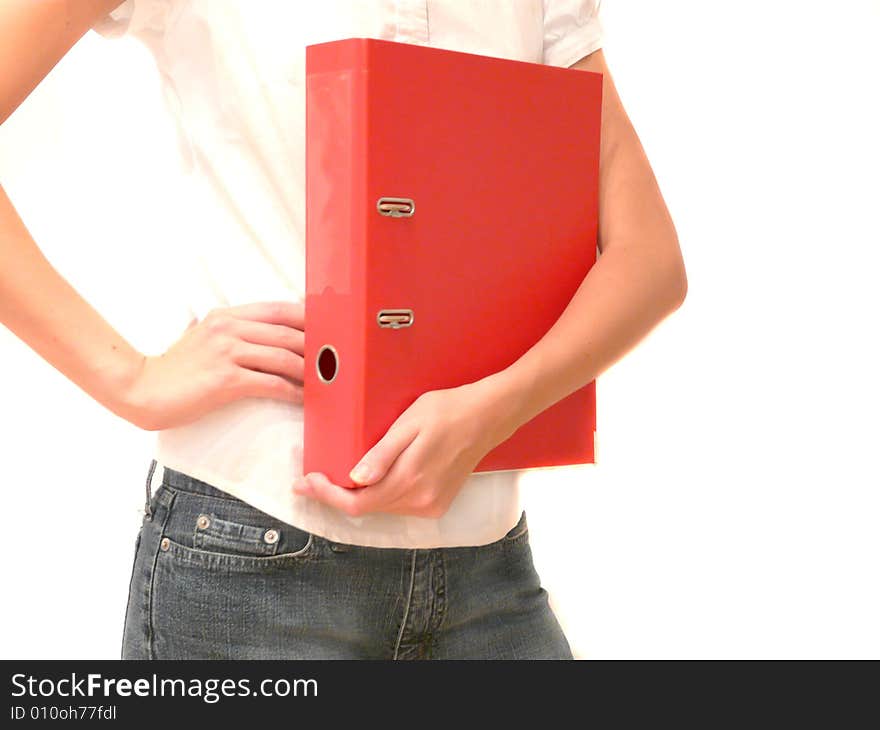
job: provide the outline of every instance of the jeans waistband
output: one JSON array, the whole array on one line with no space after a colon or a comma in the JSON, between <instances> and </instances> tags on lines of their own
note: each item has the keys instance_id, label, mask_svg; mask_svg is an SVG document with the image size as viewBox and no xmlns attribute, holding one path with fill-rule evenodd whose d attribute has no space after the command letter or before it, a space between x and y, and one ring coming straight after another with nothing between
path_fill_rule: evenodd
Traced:
<instances>
[{"instance_id":1,"label":"jeans waistband","mask_svg":"<svg viewBox=\"0 0 880 730\"><path fill-rule=\"evenodd\" d=\"M232 501L247 504L238 498L190 475L160 464L154 457L150 464L146 484L146 499L144 512L147 519L152 520L152 485L157 467L161 467L161 478L158 484L165 484L174 489L178 490ZM524 534L527 524L525 511L523 510L516 525L503 537L490 545L499 544ZM381 551L385 548L367 548Z\"/></svg>"},{"instance_id":2,"label":"jeans waistband","mask_svg":"<svg viewBox=\"0 0 880 730\"><path fill-rule=\"evenodd\" d=\"M146 494L145 513L148 517L152 517L152 485L155 480L154 475L158 466L161 470L161 477L160 484L165 484L177 490L240 502L238 498L223 491L204 481L164 465L160 465L154 457L150 464L146 482Z\"/></svg>"}]
</instances>

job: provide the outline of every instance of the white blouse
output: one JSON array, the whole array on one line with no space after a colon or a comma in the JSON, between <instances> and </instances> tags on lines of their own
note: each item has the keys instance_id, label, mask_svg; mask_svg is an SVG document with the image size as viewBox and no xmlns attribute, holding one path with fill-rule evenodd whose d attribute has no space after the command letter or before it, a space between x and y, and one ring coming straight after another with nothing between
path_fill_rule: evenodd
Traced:
<instances>
[{"instance_id":1,"label":"white blouse","mask_svg":"<svg viewBox=\"0 0 880 730\"><path fill-rule=\"evenodd\" d=\"M602 31L598 16L600 0L319 0L312 3L286 0L126 0L93 28L109 38L131 35L146 44L156 60L166 105L178 128L180 156L188 186L187 218L170 225L192 315L201 319L210 309L256 301L304 299L305 289L305 45L350 37L370 37L566 67L601 47ZM471 474L446 514L438 519L377 513L354 517L291 490L292 481L302 474L303 405L252 397L216 409L193 423L157 432L155 457L160 464L194 476L284 521L334 541L378 547L420 548L482 545L499 539L516 524L522 509L517 471Z\"/></svg>"}]
</instances>

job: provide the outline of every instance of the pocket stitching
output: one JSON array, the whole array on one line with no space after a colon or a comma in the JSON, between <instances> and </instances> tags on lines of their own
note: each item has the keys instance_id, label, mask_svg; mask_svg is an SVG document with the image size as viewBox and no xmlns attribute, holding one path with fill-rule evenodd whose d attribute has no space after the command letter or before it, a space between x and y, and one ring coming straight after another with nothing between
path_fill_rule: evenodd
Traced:
<instances>
[{"instance_id":1,"label":"pocket stitching","mask_svg":"<svg viewBox=\"0 0 880 730\"><path fill-rule=\"evenodd\" d=\"M305 545L297 551L264 556L223 553L187 546L163 535L163 539L168 539L169 549L161 552L171 553L185 561L202 565L207 561L213 559L220 563L235 564L244 567L268 568L281 566L287 563L301 562L315 559L316 555L313 549L316 543L313 533L309 533L308 539Z\"/></svg>"},{"instance_id":2,"label":"pocket stitching","mask_svg":"<svg viewBox=\"0 0 880 730\"><path fill-rule=\"evenodd\" d=\"M264 536L267 530L277 528L261 527L231 520L222 519L212 512L206 514L210 521L208 527L204 529L200 529L197 522L193 530L193 548L205 551L226 554L223 550L229 545L229 550L242 550L241 553L230 552L228 554L246 557L269 557L278 555L278 547L280 540L270 544L256 537L256 533ZM212 529L217 524L253 530L255 537L251 540L243 537L238 540L223 534L222 530ZM298 550L287 553L288 555L298 553L308 548L311 535L303 547ZM245 552L252 548L254 552ZM211 551L211 547L217 548Z\"/></svg>"}]
</instances>

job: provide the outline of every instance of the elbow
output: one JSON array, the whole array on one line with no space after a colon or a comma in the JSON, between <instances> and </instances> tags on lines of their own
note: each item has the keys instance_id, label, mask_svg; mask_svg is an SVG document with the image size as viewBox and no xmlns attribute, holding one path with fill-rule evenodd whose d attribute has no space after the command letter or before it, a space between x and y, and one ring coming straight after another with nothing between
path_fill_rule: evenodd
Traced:
<instances>
[{"instance_id":1,"label":"elbow","mask_svg":"<svg viewBox=\"0 0 880 730\"><path fill-rule=\"evenodd\" d=\"M675 297L676 309L680 307L685 301L688 289L687 275L683 263L679 268L679 272L674 289L676 295Z\"/></svg>"},{"instance_id":2,"label":"elbow","mask_svg":"<svg viewBox=\"0 0 880 730\"><path fill-rule=\"evenodd\" d=\"M670 272L669 279L669 289L672 306L673 311L678 309L684 302L686 298L688 289L688 283L687 274L678 240L676 235L673 239L673 245L670 247L671 251L671 261L669 267Z\"/></svg>"}]
</instances>

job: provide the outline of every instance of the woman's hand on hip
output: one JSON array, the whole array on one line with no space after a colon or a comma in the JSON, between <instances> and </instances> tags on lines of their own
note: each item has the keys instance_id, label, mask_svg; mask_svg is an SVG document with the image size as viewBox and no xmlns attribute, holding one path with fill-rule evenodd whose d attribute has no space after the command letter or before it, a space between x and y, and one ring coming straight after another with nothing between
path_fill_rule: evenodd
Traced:
<instances>
[{"instance_id":1,"label":"woman's hand on hip","mask_svg":"<svg viewBox=\"0 0 880 730\"><path fill-rule=\"evenodd\" d=\"M303 403L304 343L304 301L273 301L253 303L211 310L201 321L193 320L181 336L163 355L147 356L130 392L133 416L130 421L147 430L158 430L186 424L227 403L246 397L263 397L298 403Z\"/></svg>"}]
</instances>

